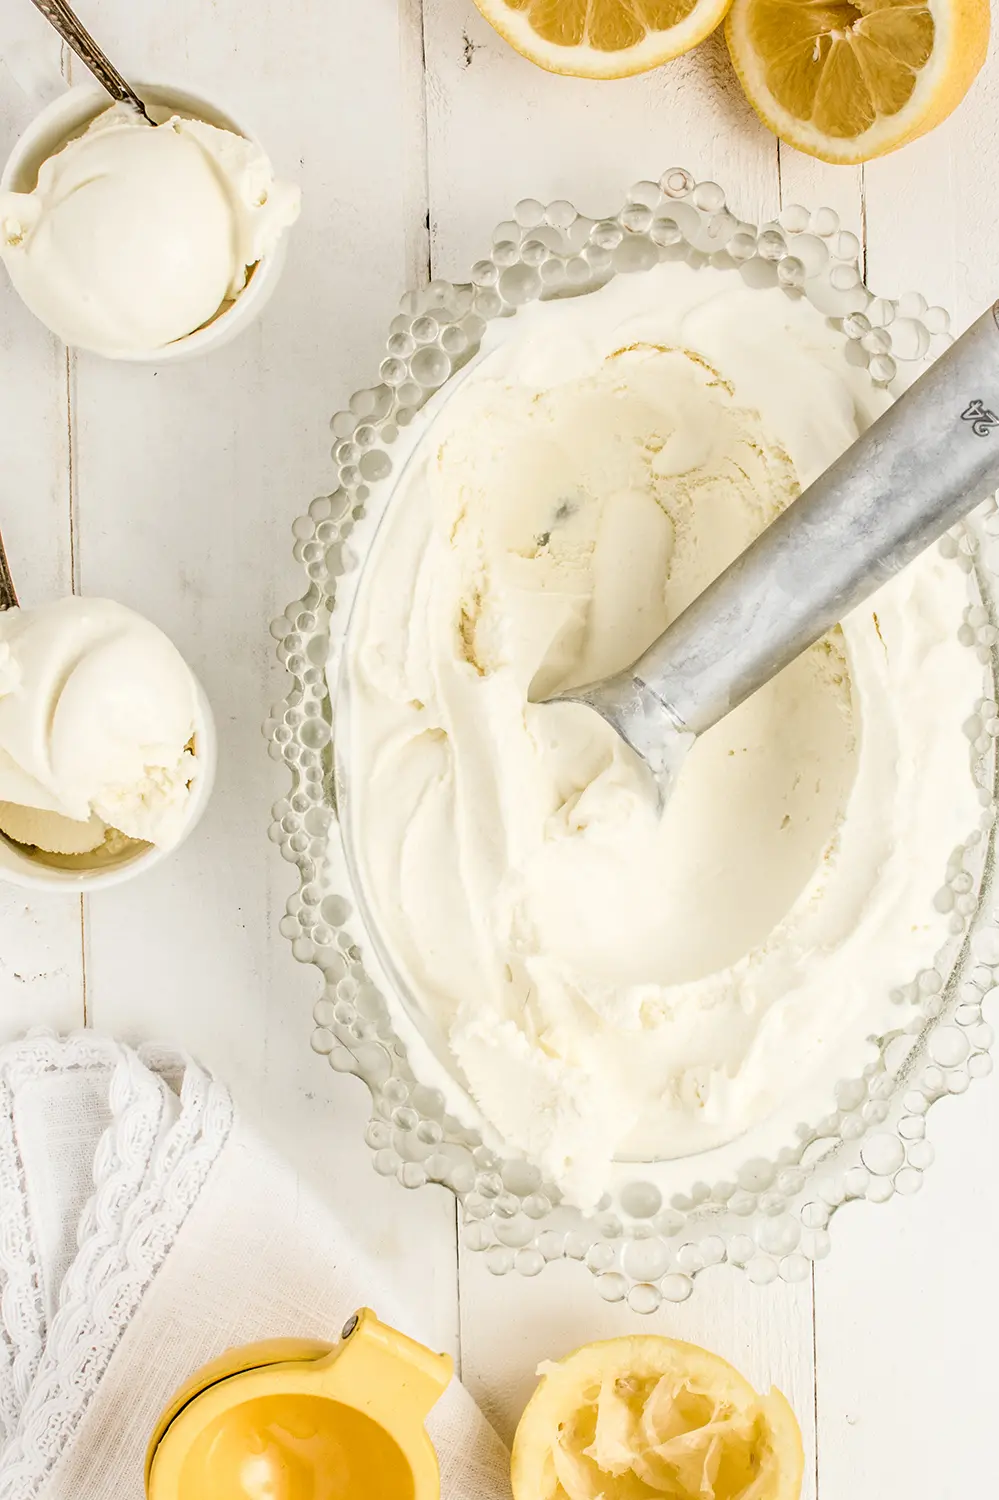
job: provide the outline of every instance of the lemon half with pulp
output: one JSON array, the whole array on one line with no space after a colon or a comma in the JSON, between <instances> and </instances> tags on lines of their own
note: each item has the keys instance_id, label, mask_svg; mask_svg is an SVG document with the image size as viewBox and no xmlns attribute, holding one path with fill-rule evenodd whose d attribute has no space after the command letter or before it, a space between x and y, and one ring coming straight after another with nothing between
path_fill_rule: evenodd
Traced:
<instances>
[{"instance_id":1,"label":"lemon half with pulp","mask_svg":"<svg viewBox=\"0 0 999 1500\"><path fill-rule=\"evenodd\" d=\"M698 1346L664 1337L637 1335L586 1345L558 1363L542 1366L543 1378L524 1412L514 1440L511 1472L514 1500L728 1500L799 1500L804 1456L798 1424L785 1398L775 1389L762 1398L728 1362Z\"/></svg>"},{"instance_id":2,"label":"lemon half with pulp","mask_svg":"<svg viewBox=\"0 0 999 1500\"><path fill-rule=\"evenodd\" d=\"M774 133L802 151L832 163L857 163L883 154L934 128L960 103L984 61L989 39L989 0L793 0L734 0L726 25L728 47L742 87L757 114Z\"/></svg>"},{"instance_id":3,"label":"lemon half with pulp","mask_svg":"<svg viewBox=\"0 0 999 1500\"><path fill-rule=\"evenodd\" d=\"M617 78L646 71L691 49L719 25L732 0L474 0L479 9L499 33L522 55L551 72L591 78Z\"/></svg>"}]
</instances>

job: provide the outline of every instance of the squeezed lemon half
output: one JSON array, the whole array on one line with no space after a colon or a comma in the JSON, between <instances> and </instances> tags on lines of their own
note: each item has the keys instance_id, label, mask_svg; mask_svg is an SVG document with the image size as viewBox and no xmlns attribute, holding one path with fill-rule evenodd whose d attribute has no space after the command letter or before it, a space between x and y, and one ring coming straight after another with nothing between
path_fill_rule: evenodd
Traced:
<instances>
[{"instance_id":1,"label":"squeezed lemon half","mask_svg":"<svg viewBox=\"0 0 999 1500\"><path fill-rule=\"evenodd\" d=\"M479 9L501 35L522 55L549 71L589 78L617 78L648 70L691 49L719 25L732 0L474 0Z\"/></svg>"},{"instance_id":2,"label":"squeezed lemon half","mask_svg":"<svg viewBox=\"0 0 999 1500\"><path fill-rule=\"evenodd\" d=\"M728 47L742 87L757 114L774 133L806 153L834 163L859 163L897 148L939 124L960 103L984 61L989 39L989 0L734 0L726 25Z\"/></svg>"},{"instance_id":3,"label":"squeezed lemon half","mask_svg":"<svg viewBox=\"0 0 999 1500\"><path fill-rule=\"evenodd\" d=\"M786 1400L776 1388L763 1398L728 1362L698 1346L664 1337L638 1335L586 1345L558 1363L541 1366L543 1378L525 1410L515 1436L511 1471L514 1500L733 1500L798 1500L804 1468L800 1429Z\"/></svg>"}]
</instances>

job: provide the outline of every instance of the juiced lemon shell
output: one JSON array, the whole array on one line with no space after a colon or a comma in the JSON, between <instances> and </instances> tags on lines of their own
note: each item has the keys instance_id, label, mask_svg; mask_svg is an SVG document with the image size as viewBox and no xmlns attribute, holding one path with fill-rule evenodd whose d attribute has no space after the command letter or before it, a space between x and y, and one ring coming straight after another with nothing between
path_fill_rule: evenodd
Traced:
<instances>
[{"instance_id":1,"label":"juiced lemon shell","mask_svg":"<svg viewBox=\"0 0 999 1500\"><path fill-rule=\"evenodd\" d=\"M784 1396L775 1389L761 1398L745 1378L723 1359L693 1344L663 1337L638 1335L589 1344L559 1362L541 1367L542 1379L519 1423L513 1446L511 1476L514 1500L657 1500L799 1500L803 1470L803 1451L797 1422Z\"/></svg>"}]
</instances>

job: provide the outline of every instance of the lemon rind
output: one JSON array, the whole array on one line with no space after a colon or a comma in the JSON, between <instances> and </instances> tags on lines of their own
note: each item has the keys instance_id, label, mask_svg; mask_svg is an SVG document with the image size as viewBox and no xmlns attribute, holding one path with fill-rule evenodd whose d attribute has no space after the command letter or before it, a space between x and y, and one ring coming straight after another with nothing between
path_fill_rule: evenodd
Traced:
<instances>
[{"instance_id":1,"label":"lemon rind","mask_svg":"<svg viewBox=\"0 0 999 1500\"><path fill-rule=\"evenodd\" d=\"M746 1378L723 1358L694 1344L657 1335L633 1335L588 1344L557 1362L541 1367L542 1378L523 1413L515 1435L511 1457L511 1481L514 1500L550 1500L558 1486L551 1455L552 1441L565 1417L589 1398L584 1395L606 1380L625 1377L652 1378L673 1372L699 1384L714 1396L741 1410L759 1415L767 1425L774 1480L760 1500L799 1500L804 1467L804 1453L799 1426L788 1401L775 1386L762 1398Z\"/></svg>"},{"instance_id":2,"label":"lemon rind","mask_svg":"<svg viewBox=\"0 0 999 1500\"><path fill-rule=\"evenodd\" d=\"M521 55L546 71L560 75L602 80L630 77L648 71L689 51L703 40L723 22L733 0L702 0L684 20L668 30L649 32L641 43L618 52L607 52L585 44L574 47L563 47L547 42L533 30L524 12L511 10L500 0L475 0L478 9L500 35Z\"/></svg>"},{"instance_id":3,"label":"lemon rind","mask_svg":"<svg viewBox=\"0 0 999 1500\"><path fill-rule=\"evenodd\" d=\"M985 60L989 43L990 11L988 0L927 0L936 28L933 60L923 70L907 103L895 115L883 116L859 135L843 139L841 143L791 114L775 98L764 81L762 67L749 40L747 20L755 0L734 0L725 22L725 37L732 63L746 97L761 120L774 134L804 153L833 164L854 165L885 155L935 128L961 103Z\"/></svg>"}]
</instances>

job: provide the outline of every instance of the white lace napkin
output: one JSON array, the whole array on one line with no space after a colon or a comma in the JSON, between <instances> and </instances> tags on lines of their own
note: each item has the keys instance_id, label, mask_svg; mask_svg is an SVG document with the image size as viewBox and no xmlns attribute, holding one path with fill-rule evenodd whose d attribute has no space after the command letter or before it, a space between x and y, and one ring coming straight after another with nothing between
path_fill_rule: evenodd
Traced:
<instances>
[{"instance_id":1,"label":"white lace napkin","mask_svg":"<svg viewBox=\"0 0 999 1500\"><path fill-rule=\"evenodd\" d=\"M147 1048L139 1052L87 1032L62 1039L42 1032L0 1049L0 1500L142 1500L145 1445L165 1401L193 1370L229 1346L273 1336L335 1337L348 1314L370 1303L386 1320L420 1336L358 1253L346 1228L282 1160L240 1121L226 1088L183 1055ZM443 1500L507 1500L509 1455L464 1388L454 1380L427 1422L440 1459Z\"/></svg>"}]
</instances>

